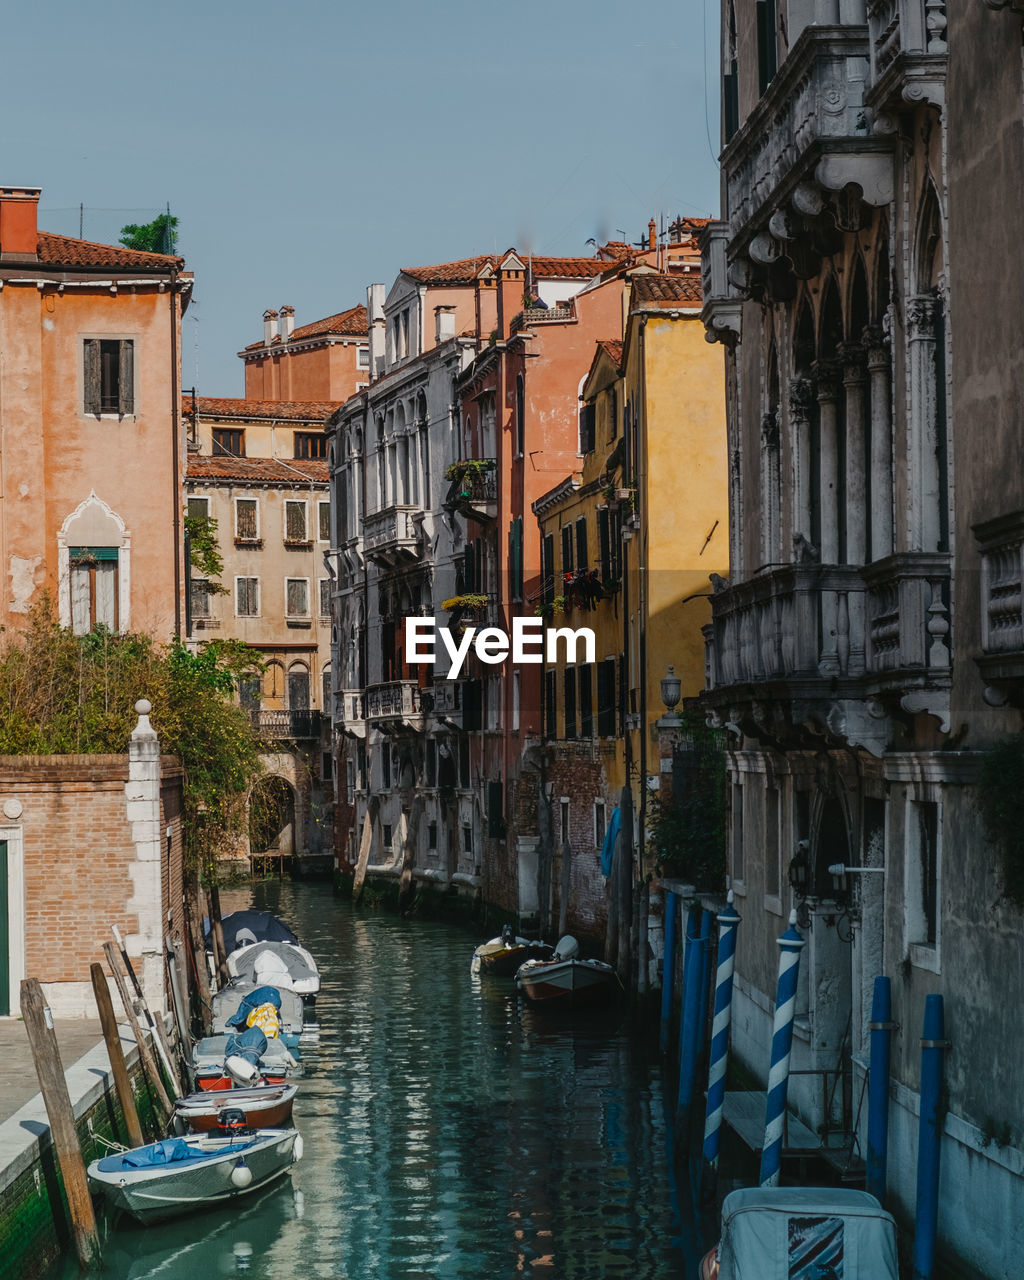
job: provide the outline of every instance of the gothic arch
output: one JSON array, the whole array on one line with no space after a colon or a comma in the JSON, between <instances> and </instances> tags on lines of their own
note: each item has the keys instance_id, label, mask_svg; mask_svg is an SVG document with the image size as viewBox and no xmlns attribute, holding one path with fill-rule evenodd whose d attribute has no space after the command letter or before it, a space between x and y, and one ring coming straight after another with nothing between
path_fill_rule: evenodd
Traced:
<instances>
[{"instance_id":1,"label":"gothic arch","mask_svg":"<svg viewBox=\"0 0 1024 1280\"><path fill-rule=\"evenodd\" d=\"M863 258L859 252L854 255L847 314L848 316L847 331L848 340L852 342L861 342L865 328L869 325L870 311L866 270Z\"/></svg>"},{"instance_id":2,"label":"gothic arch","mask_svg":"<svg viewBox=\"0 0 1024 1280\"><path fill-rule=\"evenodd\" d=\"M839 289L835 275L830 274L824 286L819 321L817 351L819 359L835 356L838 345L843 341L844 331L842 308Z\"/></svg>"},{"instance_id":3,"label":"gothic arch","mask_svg":"<svg viewBox=\"0 0 1024 1280\"><path fill-rule=\"evenodd\" d=\"M130 566L131 538L124 521L108 504L92 491L65 519L58 533L58 608L61 626L72 626L72 605L70 547L109 548L117 552L118 630L123 633L130 629Z\"/></svg>"}]
</instances>

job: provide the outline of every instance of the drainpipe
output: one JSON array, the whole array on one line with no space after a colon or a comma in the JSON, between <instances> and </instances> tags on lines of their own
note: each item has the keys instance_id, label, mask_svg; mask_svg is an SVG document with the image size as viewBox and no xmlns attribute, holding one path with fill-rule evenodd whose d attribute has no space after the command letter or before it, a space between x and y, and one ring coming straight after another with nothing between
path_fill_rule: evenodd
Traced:
<instances>
[{"instance_id":1,"label":"drainpipe","mask_svg":"<svg viewBox=\"0 0 1024 1280\"><path fill-rule=\"evenodd\" d=\"M916 1213L913 1259L913 1280L931 1280L933 1273L938 1211L940 1156L940 1141L943 1119L940 1110L943 1063L943 1052L951 1046L944 1036L943 997L940 993L926 996L921 1051L921 1080Z\"/></svg>"},{"instance_id":2,"label":"drainpipe","mask_svg":"<svg viewBox=\"0 0 1024 1280\"><path fill-rule=\"evenodd\" d=\"M180 479L180 427L181 417L180 394L178 386L177 271L173 266L170 270L171 375L173 486L173 520L172 524L174 556L174 632L176 640L181 641L182 610L181 605L182 571L182 499Z\"/></svg>"},{"instance_id":3,"label":"drainpipe","mask_svg":"<svg viewBox=\"0 0 1024 1280\"><path fill-rule=\"evenodd\" d=\"M647 782L647 650L646 623L648 604L648 587L646 555L649 526L645 501L641 516L642 529L638 531L638 567L637 604L640 707L640 796L637 857L638 869L637 881L645 886L644 898L649 901L644 872L646 817L648 801ZM636 986L639 994L645 993L648 985L648 968L645 959L650 928L648 912L640 911L634 943L636 950ZM640 417L646 434L645 330L648 316L642 316L639 327ZM646 447L637 451L644 463L644 471L634 476L634 487L639 488L639 476L646 473ZM639 445L643 439L639 422L634 422L632 427Z\"/></svg>"}]
</instances>

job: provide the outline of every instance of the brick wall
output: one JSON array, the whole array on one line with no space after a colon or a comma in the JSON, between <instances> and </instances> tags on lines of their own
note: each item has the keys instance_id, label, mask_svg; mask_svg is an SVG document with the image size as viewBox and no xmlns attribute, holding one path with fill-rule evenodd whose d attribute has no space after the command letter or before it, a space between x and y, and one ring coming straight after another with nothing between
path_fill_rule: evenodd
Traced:
<instances>
[{"instance_id":1,"label":"brick wall","mask_svg":"<svg viewBox=\"0 0 1024 1280\"><path fill-rule=\"evenodd\" d=\"M595 841L594 820L595 799L605 801L605 822L609 821L618 799L609 796L603 764L591 752L588 744L554 744L555 757L548 776L552 784L552 817L555 852L553 875L554 923L559 919L562 878L561 851L561 811L563 798L568 800L571 864L567 919L567 932L592 943L603 943L607 918L607 883L600 866L601 848Z\"/></svg>"}]
</instances>

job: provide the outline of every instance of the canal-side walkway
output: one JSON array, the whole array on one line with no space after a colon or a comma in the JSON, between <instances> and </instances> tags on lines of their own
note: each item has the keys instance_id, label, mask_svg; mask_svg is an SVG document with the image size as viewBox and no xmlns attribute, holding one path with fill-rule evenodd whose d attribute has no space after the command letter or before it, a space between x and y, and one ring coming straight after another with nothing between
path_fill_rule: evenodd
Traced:
<instances>
[{"instance_id":1,"label":"canal-side walkway","mask_svg":"<svg viewBox=\"0 0 1024 1280\"><path fill-rule=\"evenodd\" d=\"M20 1018L0 1018L0 1060L4 1064L0 1076L0 1126L39 1094L39 1086L25 1024ZM99 1020L62 1019L55 1021L54 1026L62 1063L66 1074L86 1055L99 1046L105 1063L109 1069ZM129 1046L134 1049L134 1041L129 1034Z\"/></svg>"}]
</instances>

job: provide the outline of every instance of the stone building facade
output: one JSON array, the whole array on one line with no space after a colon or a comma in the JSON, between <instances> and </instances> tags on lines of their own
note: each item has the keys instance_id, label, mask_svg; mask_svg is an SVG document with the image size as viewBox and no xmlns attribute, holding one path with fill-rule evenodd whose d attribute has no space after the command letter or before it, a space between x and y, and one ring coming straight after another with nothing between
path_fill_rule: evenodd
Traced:
<instances>
[{"instance_id":1,"label":"stone building facade","mask_svg":"<svg viewBox=\"0 0 1024 1280\"><path fill-rule=\"evenodd\" d=\"M746 1068L767 1077L778 937L793 906L804 938L793 1066L812 1073L792 1080L790 1105L850 1154L866 1149L864 1094L873 978L891 977L898 1034L892 1064L888 1194L898 1213L914 1214L921 1015L926 994L944 995L948 1036L939 1246L987 1275L1010 1274L1021 1246L1008 1206L1022 1188L1021 1077L1010 1069L1024 1049L1012 994L1021 989L1020 917L988 837L976 785L989 748L1020 730L1020 478L1007 459L1019 436L1016 340L1021 254L1006 238L1001 206L1022 190L1021 18L977 4L949 7L935 0L804 5L726 1L722 9L723 83L722 218L704 236L704 315L709 337L726 345L731 580L716 584L708 647L708 712L730 732L730 877L740 915L733 1046Z\"/></svg>"}]
</instances>

